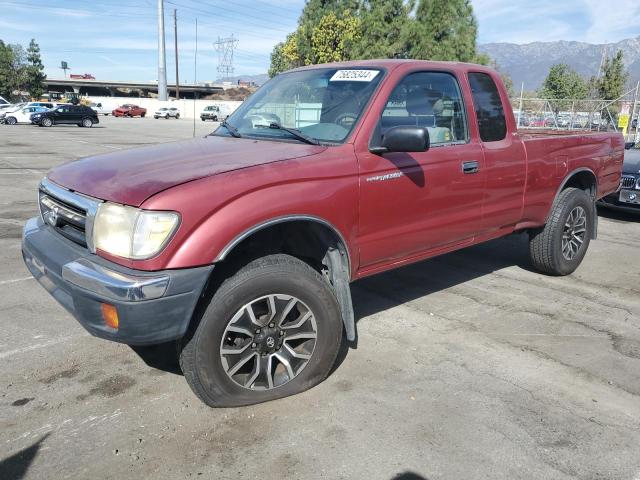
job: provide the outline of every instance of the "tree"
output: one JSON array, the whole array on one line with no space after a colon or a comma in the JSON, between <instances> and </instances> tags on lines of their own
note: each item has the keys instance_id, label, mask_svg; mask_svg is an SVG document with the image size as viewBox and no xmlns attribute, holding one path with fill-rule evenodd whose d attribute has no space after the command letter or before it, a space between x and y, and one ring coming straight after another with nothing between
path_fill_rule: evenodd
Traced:
<instances>
[{"instance_id":1,"label":"tree","mask_svg":"<svg viewBox=\"0 0 640 480\"><path fill-rule=\"evenodd\" d=\"M26 53L26 57L27 63L24 69L24 90L28 91L30 96L36 100L40 98L45 89L44 86L44 81L47 77L44 73L44 67L41 60L40 49L34 38L33 40L32 38Z\"/></svg>"},{"instance_id":2,"label":"tree","mask_svg":"<svg viewBox=\"0 0 640 480\"><path fill-rule=\"evenodd\" d=\"M422 59L473 62L477 57L476 45L477 31L477 24L470 0L420 0L415 13L415 20L408 32L410 36L407 41L410 45L409 54L411 58Z\"/></svg>"},{"instance_id":3,"label":"tree","mask_svg":"<svg viewBox=\"0 0 640 480\"><path fill-rule=\"evenodd\" d=\"M413 0L406 2L402 0L364 0L359 9L360 22L362 34L359 40L354 42L351 54L354 59L403 58L408 56L407 32L412 22L410 13L414 8L415 4Z\"/></svg>"},{"instance_id":4,"label":"tree","mask_svg":"<svg viewBox=\"0 0 640 480\"><path fill-rule=\"evenodd\" d=\"M303 64L307 65L319 63L313 52L312 41L314 30L321 20L325 16L332 12L340 19L344 12L358 12L359 0L308 0L302 12L298 23L297 36L298 51Z\"/></svg>"},{"instance_id":5,"label":"tree","mask_svg":"<svg viewBox=\"0 0 640 480\"><path fill-rule=\"evenodd\" d=\"M613 100L622 96L624 92L624 88L629 76L628 72L625 68L623 60L623 52L620 49L613 58L607 58L604 63L603 67L602 74L599 78L595 79L595 86L600 99Z\"/></svg>"},{"instance_id":6,"label":"tree","mask_svg":"<svg viewBox=\"0 0 640 480\"><path fill-rule=\"evenodd\" d=\"M271 78L277 74L302 65L301 59L298 50L297 44L298 40L296 31L288 35L286 41L278 43L274 48L271 54L271 64L268 73Z\"/></svg>"},{"instance_id":7,"label":"tree","mask_svg":"<svg viewBox=\"0 0 640 480\"><path fill-rule=\"evenodd\" d=\"M544 98L553 99L583 99L587 97L588 93L588 84L580 75L565 64L557 64L552 66L544 82L541 90L541 94Z\"/></svg>"},{"instance_id":8,"label":"tree","mask_svg":"<svg viewBox=\"0 0 640 480\"><path fill-rule=\"evenodd\" d=\"M7 98L13 98L15 90L20 90L24 82L24 75L25 71L24 64L24 51L20 45L6 44L0 39L0 95Z\"/></svg>"},{"instance_id":9,"label":"tree","mask_svg":"<svg viewBox=\"0 0 640 480\"><path fill-rule=\"evenodd\" d=\"M350 54L353 43L360 39L360 20L352 15L349 11L343 12L342 18L338 18L334 12L330 11L328 14L323 16L318 23L312 30L311 45L311 52L314 63L325 63L348 60L350 58Z\"/></svg>"}]
</instances>

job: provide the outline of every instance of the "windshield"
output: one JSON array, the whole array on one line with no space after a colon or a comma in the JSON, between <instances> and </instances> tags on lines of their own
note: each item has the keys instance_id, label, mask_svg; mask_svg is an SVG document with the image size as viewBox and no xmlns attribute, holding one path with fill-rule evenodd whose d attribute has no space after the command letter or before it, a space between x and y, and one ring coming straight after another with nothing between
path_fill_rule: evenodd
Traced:
<instances>
[{"instance_id":1,"label":"windshield","mask_svg":"<svg viewBox=\"0 0 640 480\"><path fill-rule=\"evenodd\" d=\"M321 142L340 143L347 138L383 76L379 69L351 69L321 68L281 74L270 81L242 104L228 119L228 123L235 127L240 135L258 138L295 140L296 137L285 129L273 128L273 124L290 129L296 129L308 136ZM230 135L229 130L222 127L214 133L221 135Z\"/></svg>"}]
</instances>

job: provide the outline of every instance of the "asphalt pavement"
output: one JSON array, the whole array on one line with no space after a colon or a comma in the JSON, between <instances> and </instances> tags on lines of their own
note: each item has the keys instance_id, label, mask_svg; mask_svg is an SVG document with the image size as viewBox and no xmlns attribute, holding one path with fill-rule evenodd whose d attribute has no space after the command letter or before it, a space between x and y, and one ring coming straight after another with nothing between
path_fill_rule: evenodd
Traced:
<instances>
[{"instance_id":1,"label":"asphalt pavement","mask_svg":"<svg viewBox=\"0 0 640 480\"><path fill-rule=\"evenodd\" d=\"M37 214L36 186L49 168L87 155L192 137L191 120L117 119L109 117L93 128L64 127L0 126L0 456L0 479L126 478L305 479L589 479L640 480L640 216L601 211L599 239L593 242L582 266L570 277L552 278L533 272L528 262L526 236L515 235L363 280L352 285L359 336L358 348L342 352L339 365L324 383L300 395L251 407L213 410L200 403L189 389L178 368L171 345L135 349L91 337L29 275L21 260L20 231L26 219ZM197 121L196 132L200 136L213 129L213 124Z\"/></svg>"}]
</instances>

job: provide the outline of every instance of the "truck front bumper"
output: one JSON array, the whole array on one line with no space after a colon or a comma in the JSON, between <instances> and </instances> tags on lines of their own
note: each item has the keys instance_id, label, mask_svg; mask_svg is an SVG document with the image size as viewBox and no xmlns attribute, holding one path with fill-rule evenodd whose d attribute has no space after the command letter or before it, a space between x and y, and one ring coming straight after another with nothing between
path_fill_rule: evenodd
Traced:
<instances>
[{"instance_id":1,"label":"truck front bumper","mask_svg":"<svg viewBox=\"0 0 640 480\"><path fill-rule=\"evenodd\" d=\"M24 227L22 242L23 258L28 269L43 287L94 336L132 345L140 345L160 343L182 337L185 333L200 296L214 265L187 269L150 272L130 269L106 260L62 237L36 216L29 220ZM108 326L103 318L102 304L114 305L118 314L119 324L117 329Z\"/></svg>"}]
</instances>

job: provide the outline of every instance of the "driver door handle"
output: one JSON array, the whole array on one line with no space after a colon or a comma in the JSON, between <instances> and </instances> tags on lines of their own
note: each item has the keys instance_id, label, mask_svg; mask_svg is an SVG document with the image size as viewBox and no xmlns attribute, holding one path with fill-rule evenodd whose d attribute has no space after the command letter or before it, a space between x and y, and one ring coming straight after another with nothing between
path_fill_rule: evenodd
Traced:
<instances>
[{"instance_id":1,"label":"driver door handle","mask_svg":"<svg viewBox=\"0 0 640 480\"><path fill-rule=\"evenodd\" d=\"M463 162L462 163L462 170L464 174L473 174L478 173L479 169L479 162L477 161L465 161Z\"/></svg>"}]
</instances>

